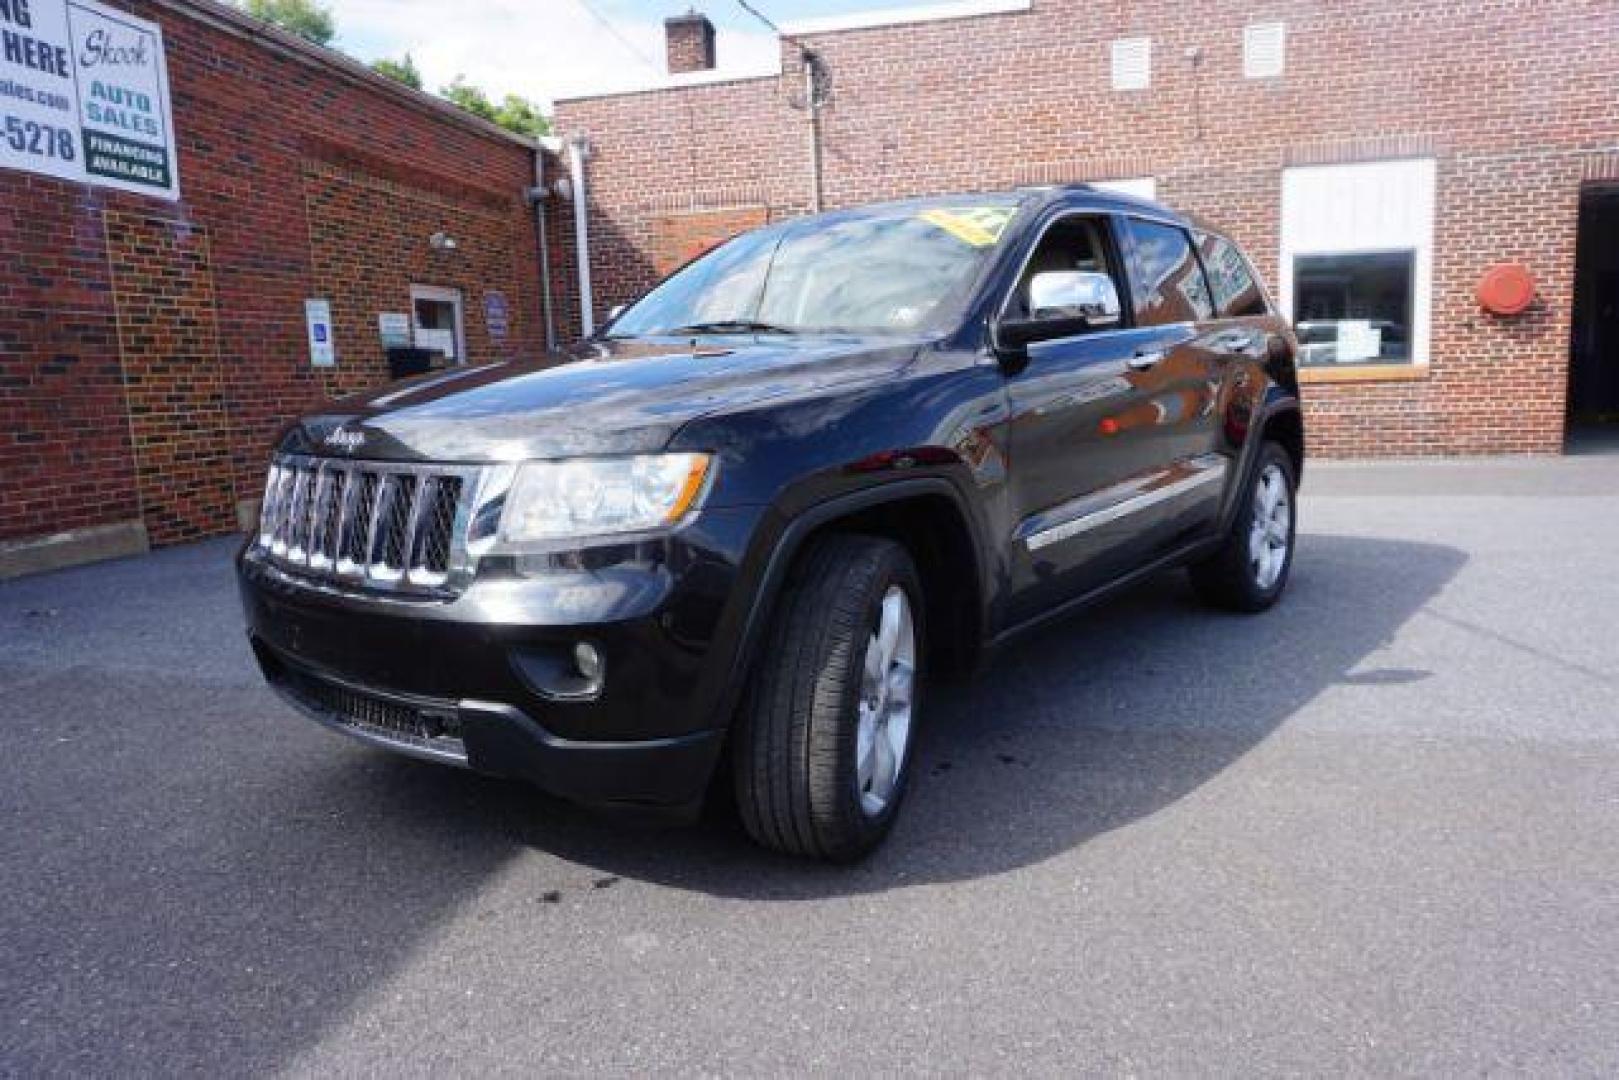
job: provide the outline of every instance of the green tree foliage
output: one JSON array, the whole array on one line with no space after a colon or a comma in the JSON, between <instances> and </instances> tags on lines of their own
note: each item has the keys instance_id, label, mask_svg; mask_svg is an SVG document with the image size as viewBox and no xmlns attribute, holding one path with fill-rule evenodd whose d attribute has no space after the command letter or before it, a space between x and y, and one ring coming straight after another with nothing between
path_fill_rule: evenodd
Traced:
<instances>
[{"instance_id":1,"label":"green tree foliage","mask_svg":"<svg viewBox=\"0 0 1619 1080\"><path fill-rule=\"evenodd\" d=\"M440 89L441 96L465 110L517 133L532 137L549 134L550 123L535 102L510 93L498 104L494 103L483 90L468 83L463 76L458 76L450 84Z\"/></svg>"},{"instance_id":2,"label":"green tree foliage","mask_svg":"<svg viewBox=\"0 0 1619 1080\"><path fill-rule=\"evenodd\" d=\"M492 122L496 120L497 110L484 91L468 83L463 75L458 75L450 84L441 88L440 96L467 111Z\"/></svg>"},{"instance_id":3,"label":"green tree foliage","mask_svg":"<svg viewBox=\"0 0 1619 1080\"><path fill-rule=\"evenodd\" d=\"M513 94L507 94L497 110L496 122L509 130L533 137L537 137L549 134L551 129L549 120L540 110L537 104L532 101Z\"/></svg>"},{"instance_id":4,"label":"green tree foliage","mask_svg":"<svg viewBox=\"0 0 1619 1080\"><path fill-rule=\"evenodd\" d=\"M387 58L378 59L371 65L373 70L391 79L417 90L422 89L423 84L421 75L408 51L400 61Z\"/></svg>"},{"instance_id":5,"label":"green tree foliage","mask_svg":"<svg viewBox=\"0 0 1619 1080\"><path fill-rule=\"evenodd\" d=\"M314 0L242 0L242 6L248 14L279 27L316 44L324 46L329 45L336 33L334 20L330 9Z\"/></svg>"},{"instance_id":6,"label":"green tree foliage","mask_svg":"<svg viewBox=\"0 0 1619 1080\"><path fill-rule=\"evenodd\" d=\"M467 82L464 76L459 75L440 91L440 96L468 112L521 135L537 137L550 133L550 123L536 102L510 93L497 104L480 88ZM237 0L248 14L326 47L335 36L335 23L330 9L316 0ZM381 58L370 65L378 73L418 90L423 86L421 73L408 51L401 59Z\"/></svg>"}]
</instances>

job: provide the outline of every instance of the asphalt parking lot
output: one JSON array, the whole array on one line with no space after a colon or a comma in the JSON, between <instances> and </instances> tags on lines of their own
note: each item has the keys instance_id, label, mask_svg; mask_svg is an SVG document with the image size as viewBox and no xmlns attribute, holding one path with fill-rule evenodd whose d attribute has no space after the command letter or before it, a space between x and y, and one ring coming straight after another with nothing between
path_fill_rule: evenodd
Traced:
<instances>
[{"instance_id":1,"label":"asphalt parking lot","mask_svg":"<svg viewBox=\"0 0 1619 1080\"><path fill-rule=\"evenodd\" d=\"M1619 458L1311 468L1292 592L1275 612L1249 619L1204 612L1176 574L1025 643L975 683L937 698L910 804L889 846L855 869L803 865L755 851L732 826L657 831L602 821L521 788L356 747L292 714L259 683L241 633L225 541L0 584L0 1073L373 1073L1273 1073L1614 1075L1619 1053Z\"/></svg>"}]
</instances>

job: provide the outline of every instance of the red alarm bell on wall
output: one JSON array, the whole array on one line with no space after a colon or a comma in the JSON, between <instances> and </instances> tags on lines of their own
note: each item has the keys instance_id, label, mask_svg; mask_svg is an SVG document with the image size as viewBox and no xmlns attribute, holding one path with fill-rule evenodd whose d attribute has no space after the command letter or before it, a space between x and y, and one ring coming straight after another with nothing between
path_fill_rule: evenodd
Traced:
<instances>
[{"instance_id":1,"label":"red alarm bell on wall","mask_svg":"<svg viewBox=\"0 0 1619 1080\"><path fill-rule=\"evenodd\" d=\"M1522 313L1531 305L1535 297L1535 281L1530 271L1525 265L1517 263L1501 263L1490 267L1481 278L1477 288L1477 297L1480 304L1485 310L1497 315L1510 316Z\"/></svg>"}]
</instances>

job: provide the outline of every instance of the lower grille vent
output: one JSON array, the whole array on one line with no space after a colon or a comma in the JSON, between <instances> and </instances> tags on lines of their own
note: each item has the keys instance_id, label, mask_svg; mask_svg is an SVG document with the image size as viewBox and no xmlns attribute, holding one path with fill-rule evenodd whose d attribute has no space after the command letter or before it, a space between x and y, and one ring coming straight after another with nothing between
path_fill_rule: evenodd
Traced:
<instances>
[{"instance_id":1,"label":"lower grille vent","mask_svg":"<svg viewBox=\"0 0 1619 1080\"><path fill-rule=\"evenodd\" d=\"M330 726L338 727L365 738L405 749L423 751L436 758L466 760L459 719L452 706L434 707L407 703L374 695L323 679L290 666L279 665L274 681L282 691L304 708Z\"/></svg>"}]
</instances>

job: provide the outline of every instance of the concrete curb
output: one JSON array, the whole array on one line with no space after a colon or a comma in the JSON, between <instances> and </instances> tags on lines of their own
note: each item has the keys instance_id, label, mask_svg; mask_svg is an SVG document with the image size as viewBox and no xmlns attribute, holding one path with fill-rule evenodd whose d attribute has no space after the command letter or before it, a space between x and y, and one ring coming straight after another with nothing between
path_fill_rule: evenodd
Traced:
<instances>
[{"instance_id":1,"label":"concrete curb","mask_svg":"<svg viewBox=\"0 0 1619 1080\"><path fill-rule=\"evenodd\" d=\"M145 553L150 549L148 534L142 521L134 520L107 525L89 527L17 541L0 542L0 581L113 558Z\"/></svg>"}]
</instances>

